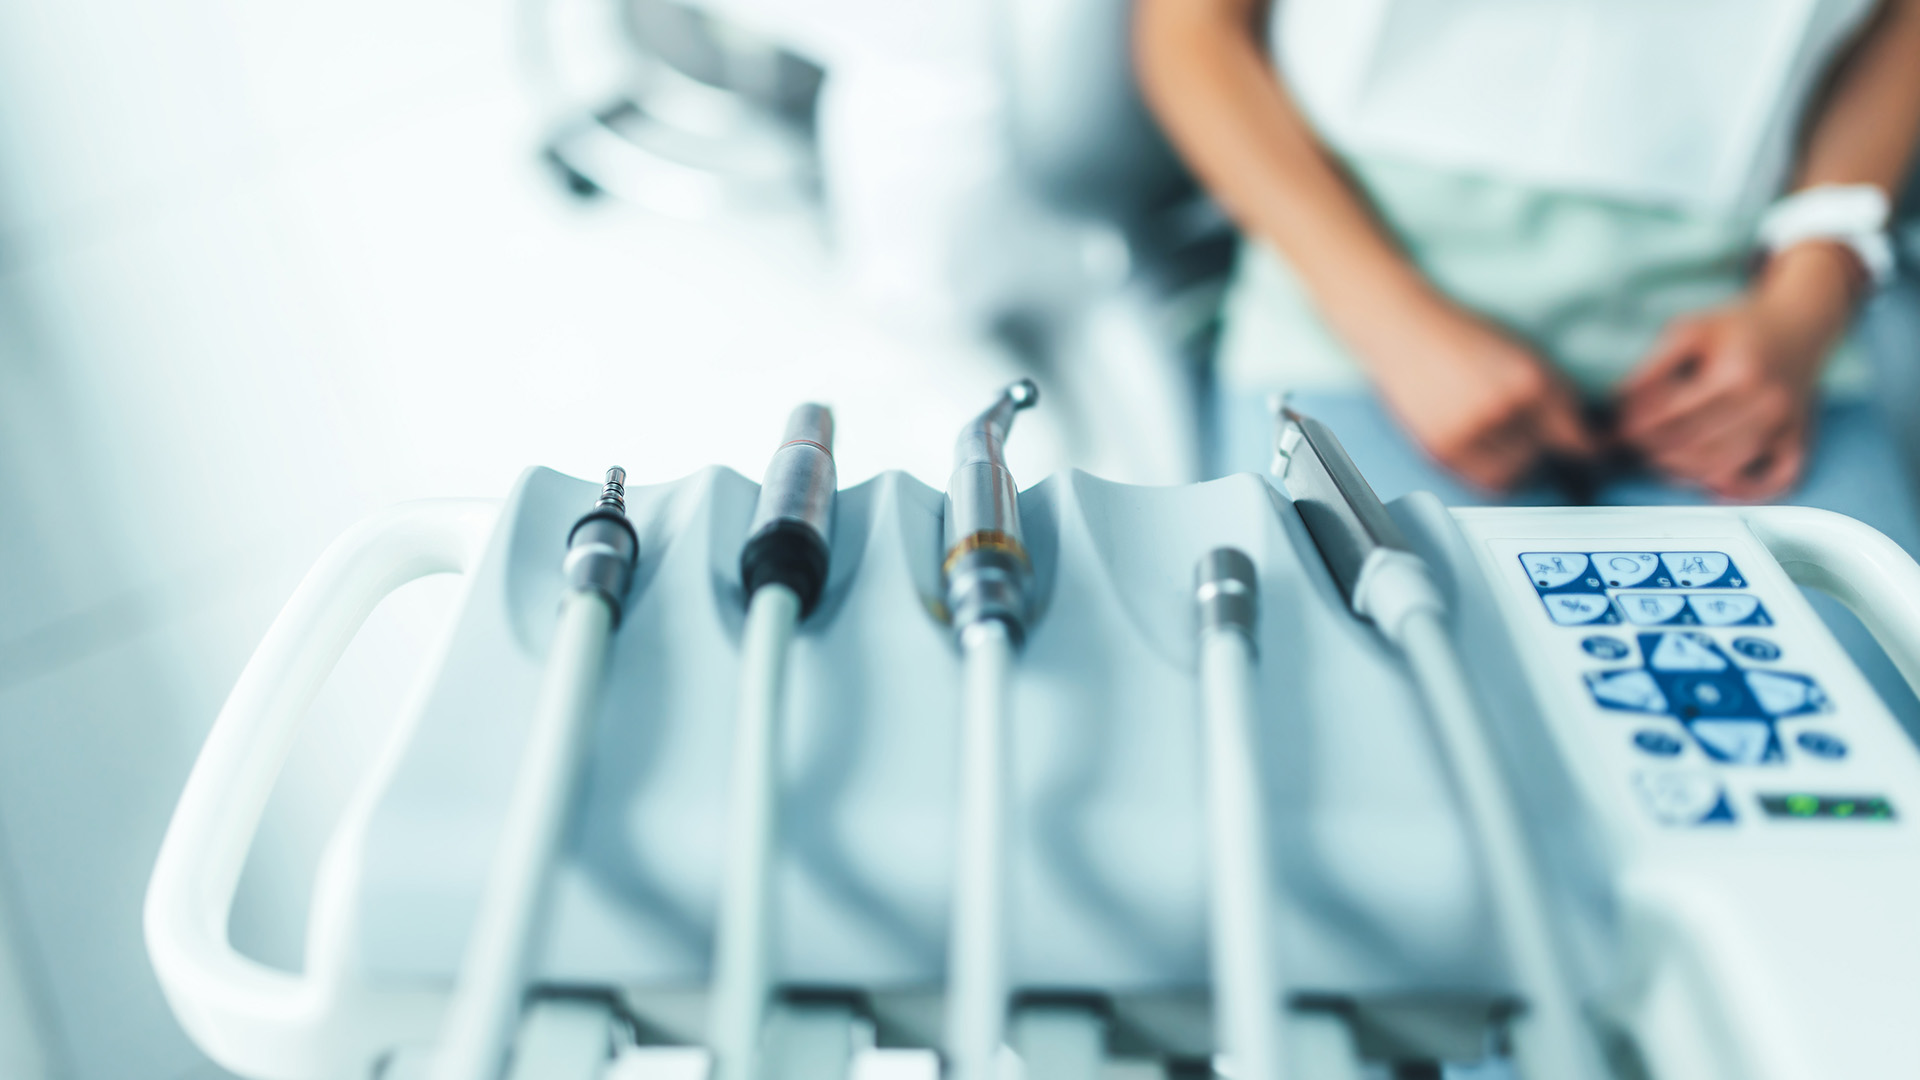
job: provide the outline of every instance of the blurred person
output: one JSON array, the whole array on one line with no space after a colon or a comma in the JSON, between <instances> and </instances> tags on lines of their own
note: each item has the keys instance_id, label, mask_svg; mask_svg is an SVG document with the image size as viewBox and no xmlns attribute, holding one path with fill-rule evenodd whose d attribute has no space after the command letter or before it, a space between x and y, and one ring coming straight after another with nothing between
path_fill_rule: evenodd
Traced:
<instances>
[{"instance_id":1,"label":"blurred person","mask_svg":"<svg viewBox=\"0 0 1920 1080\"><path fill-rule=\"evenodd\" d=\"M1920 524L1893 434L1869 403L1870 372L1846 336L1856 308L1892 271L1886 221L1920 134L1920 0L1279 0L1140 0L1133 44L1144 94L1178 151L1247 235L1229 299L1220 356L1219 459L1230 468L1263 468L1272 444L1265 398L1279 390L1332 425L1385 498L1424 488L1457 505L1491 500L1650 503L1706 498L1805 502L1861 517L1915 551Z\"/></svg>"},{"instance_id":2,"label":"blurred person","mask_svg":"<svg viewBox=\"0 0 1920 1080\"><path fill-rule=\"evenodd\" d=\"M1899 441L1873 400L1872 374L1847 336L1857 308L1895 270L1887 223L1920 134L1920 0L1279 0L1138 0L1133 39L1142 91L1180 154L1246 234L1228 298L1219 360L1215 460L1228 469L1265 469L1273 444L1267 400L1277 390L1330 425L1383 498L1428 489L1449 504L1588 502L1639 505L1716 500L1793 502L1848 513L1920 552L1920 516ZM1809 597L1913 738L1920 741L1920 700L1860 623L1828 596ZM1911 342L1889 360L1912 366Z\"/></svg>"}]
</instances>

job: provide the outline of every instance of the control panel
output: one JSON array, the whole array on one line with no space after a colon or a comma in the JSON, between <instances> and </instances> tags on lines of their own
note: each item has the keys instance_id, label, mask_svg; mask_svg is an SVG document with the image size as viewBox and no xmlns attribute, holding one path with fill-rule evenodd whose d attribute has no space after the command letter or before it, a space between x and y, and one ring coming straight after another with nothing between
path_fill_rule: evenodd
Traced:
<instances>
[{"instance_id":1,"label":"control panel","mask_svg":"<svg viewBox=\"0 0 1920 1080\"><path fill-rule=\"evenodd\" d=\"M1556 735L1584 780L1608 792L1626 820L1648 829L1772 830L1845 824L1863 829L1897 829L1920 805L1909 805L1911 753L1889 713L1791 581L1732 511L1673 511L1676 516L1711 526L1696 534L1659 537L1608 535L1623 520L1616 511L1457 511L1463 527L1483 544L1482 561L1540 696L1550 704ZM1573 525L1585 515L1592 519L1589 536Z\"/></svg>"}]
</instances>

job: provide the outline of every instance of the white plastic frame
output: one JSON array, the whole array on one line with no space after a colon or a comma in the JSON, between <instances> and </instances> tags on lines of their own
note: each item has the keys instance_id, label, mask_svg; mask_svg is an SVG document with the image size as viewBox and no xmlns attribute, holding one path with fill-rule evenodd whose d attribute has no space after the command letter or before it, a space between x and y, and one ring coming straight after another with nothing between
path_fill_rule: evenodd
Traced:
<instances>
[{"instance_id":1,"label":"white plastic frame","mask_svg":"<svg viewBox=\"0 0 1920 1080\"><path fill-rule=\"evenodd\" d=\"M271 1080L316 1080L363 1071L391 1038L433 1023L440 996L423 991L374 991L355 980L346 955L351 933L341 914L350 908L316 897L302 974L273 969L237 952L227 932L235 891L271 792L310 705L351 641L380 601L403 585L430 574L467 572L477 564L501 505L500 500L447 500L407 503L368 517L337 538L303 580L249 661L211 729L164 837L146 898L144 925L149 955L169 1004L195 1042L221 1065L243 1075ZM363 811L386 770L375 768L354 797Z\"/></svg>"},{"instance_id":2,"label":"white plastic frame","mask_svg":"<svg viewBox=\"0 0 1920 1080\"><path fill-rule=\"evenodd\" d=\"M1920 566L1904 549L1874 528L1840 513L1804 507L1757 507L1740 511L1744 521L1795 583L1833 595L1859 618L1916 692L1920 694Z\"/></svg>"}]
</instances>

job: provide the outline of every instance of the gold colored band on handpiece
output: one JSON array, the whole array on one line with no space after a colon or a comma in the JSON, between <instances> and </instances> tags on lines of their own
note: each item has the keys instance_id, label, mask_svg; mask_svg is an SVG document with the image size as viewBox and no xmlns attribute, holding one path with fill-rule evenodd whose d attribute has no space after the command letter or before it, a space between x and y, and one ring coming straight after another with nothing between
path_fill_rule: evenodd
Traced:
<instances>
[{"instance_id":1,"label":"gold colored band on handpiece","mask_svg":"<svg viewBox=\"0 0 1920 1080\"><path fill-rule=\"evenodd\" d=\"M1011 555L1025 565L1031 565L1029 556L1019 541L1010 534L1000 530L980 530L963 537L949 550L943 563L943 573L950 575L957 561L964 556L976 551L1000 551Z\"/></svg>"}]
</instances>

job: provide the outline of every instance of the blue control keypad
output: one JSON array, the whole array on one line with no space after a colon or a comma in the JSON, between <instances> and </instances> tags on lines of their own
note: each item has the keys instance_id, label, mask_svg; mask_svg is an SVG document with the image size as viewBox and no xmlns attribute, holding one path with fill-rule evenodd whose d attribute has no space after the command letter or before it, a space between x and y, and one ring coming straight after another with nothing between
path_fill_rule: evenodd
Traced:
<instances>
[{"instance_id":1,"label":"blue control keypad","mask_svg":"<svg viewBox=\"0 0 1920 1080\"><path fill-rule=\"evenodd\" d=\"M1594 702L1606 710L1670 717L1680 722L1702 753L1713 762L1742 765L1771 764L1786 760L1778 722L1825 712L1830 708L1825 692L1812 677L1795 673L1743 668L1708 635L1686 629L1637 634L1642 663L1639 667L1590 672L1584 677ZM1809 753L1822 753L1803 736L1797 743Z\"/></svg>"},{"instance_id":2,"label":"blue control keypad","mask_svg":"<svg viewBox=\"0 0 1920 1080\"><path fill-rule=\"evenodd\" d=\"M1732 559L1722 552L1527 552L1519 556L1536 588L1543 593L1562 591L1599 591L1609 589L1738 589L1746 587L1746 579Z\"/></svg>"},{"instance_id":3,"label":"blue control keypad","mask_svg":"<svg viewBox=\"0 0 1920 1080\"><path fill-rule=\"evenodd\" d=\"M1743 591L1746 580L1731 558L1721 552L1528 552L1519 557L1550 618L1558 625L1577 626L1628 623L1643 626L1770 626L1773 621L1759 598Z\"/></svg>"}]
</instances>

